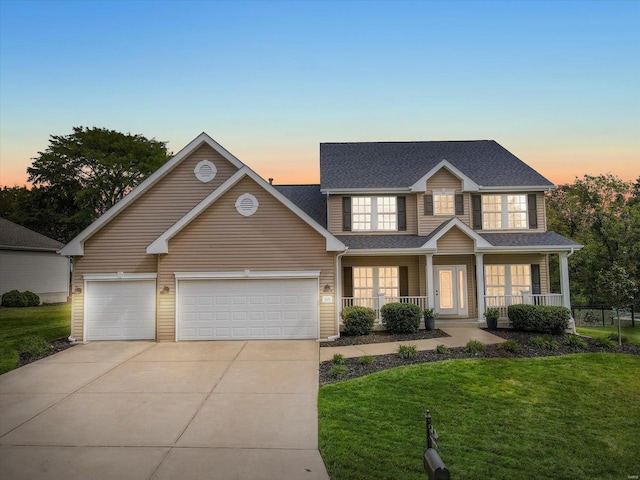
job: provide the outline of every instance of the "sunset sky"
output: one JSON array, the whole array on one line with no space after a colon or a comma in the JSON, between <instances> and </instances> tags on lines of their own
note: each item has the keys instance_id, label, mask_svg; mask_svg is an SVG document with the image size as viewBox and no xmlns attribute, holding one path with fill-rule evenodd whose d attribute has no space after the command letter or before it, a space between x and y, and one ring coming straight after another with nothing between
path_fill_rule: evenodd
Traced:
<instances>
[{"instance_id":1,"label":"sunset sky","mask_svg":"<svg viewBox=\"0 0 640 480\"><path fill-rule=\"evenodd\" d=\"M612 173L628 181L640 176L640 1L632 1L308 1L55 1L0 0L0 185L25 185L32 158L47 147L49 135L69 135L73 126L102 127L165 141L174 154L203 130L263 177L275 177L275 183L318 183L319 142L494 139L552 181L563 184L586 174Z\"/></svg>"}]
</instances>

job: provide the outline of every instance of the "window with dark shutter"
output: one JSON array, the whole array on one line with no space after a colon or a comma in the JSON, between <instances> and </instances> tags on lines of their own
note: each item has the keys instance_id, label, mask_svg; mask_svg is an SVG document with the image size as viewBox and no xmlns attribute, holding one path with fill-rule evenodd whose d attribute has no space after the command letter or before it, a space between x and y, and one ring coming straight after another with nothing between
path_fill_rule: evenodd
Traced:
<instances>
[{"instance_id":1,"label":"window with dark shutter","mask_svg":"<svg viewBox=\"0 0 640 480\"><path fill-rule=\"evenodd\" d=\"M458 215L464 215L464 199L463 194L455 194L455 214Z\"/></svg>"},{"instance_id":2,"label":"window with dark shutter","mask_svg":"<svg viewBox=\"0 0 640 480\"><path fill-rule=\"evenodd\" d=\"M399 266L399 296L404 297L409 296L409 289L408 270L408 266Z\"/></svg>"},{"instance_id":3,"label":"window with dark shutter","mask_svg":"<svg viewBox=\"0 0 640 480\"><path fill-rule=\"evenodd\" d=\"M400 195L397 199L397 209L398 231L407 231L406 218L406 197Z\"/></svg>"},{"instance_id":4,"label":"window with dark shutter","mask_svg":"<svg viewBox=\"0 0 640 480\"><path fill-rule=\"evenodd\" d=\"M424 214L427 215L433 215L433 196L429 194L425 194L424 199Z\"/></svg>"},{"instance_id":5,"label":"window with dark shutter","mask_svg":"<svg viewBox=\"0 0 640 480\"><path fill-rule=\"evenodd\" d=\"M532 294L536 295L537 294L541 294L540 268L540 264L531 264L530 269L531 267L531 274Z\"/></svg>"},{"instance_id":6,"label":"window with dark shutter","mask_svg":"<svg viewBox=\"0 0 640 480\"><path fill-rule=\"evenodd\" d=\"M353 276L352 267L343 267L343 297L353 297Z\"/></svg>"},{"instance_id":7,"label":"window with dark shutter","mask_svg":"<svg viewBox=\"0 0 640 480\"><path fill-rule=\"evenodd\" d=\"M536 193L532 194L528 194L528 220L530 229L534 229L538 228L537 215L537 208Z\"/></svg>"},{"instance_id":8,"label":"window with dark shutter","mask_svg":"<svg viewBox=\"0 0 640 480\"><path fill-rule=\"evenodd\" d=\"M473 224L473 228L478 230L482 229L482 208L481 195L472 195L472 204Z\"/></svg>"},{"instance_id":9,"label":"window with dark shutter","mask_svg":"<svg viewBox=\"0 0 640 480\"><path fill-rule=\"evenodd\" d=\"M342 197L343 219L343 231L351 231L351 197Z\"/></svg>"}]
</instances>

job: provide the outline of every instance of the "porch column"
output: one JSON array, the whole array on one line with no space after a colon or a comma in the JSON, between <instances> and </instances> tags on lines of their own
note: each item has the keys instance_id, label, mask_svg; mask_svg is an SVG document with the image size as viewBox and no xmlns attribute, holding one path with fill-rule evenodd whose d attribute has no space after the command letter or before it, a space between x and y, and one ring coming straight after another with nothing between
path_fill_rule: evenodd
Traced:
<instances>
[{"instance_id":1,"label":"porch column","mask_svg":"<svg viewBox=\"0 0 640 480\"><path fill-rule=\"evenodd\" d=\"M560 277L561 288L562 298L562 303L564 307L571 308L570 293L569 279L568 264L568 254L565 252L561 252L559 255Z\"/></svg>"},{"instance_id":2,"label":"porch column","mask_svg":"<svg viewBox=\"0 0 640 480\"><path fill-rule=\"evenodd\" d=\"M478 317L478 323L484 321L485 301L485 297L484 270L484 266L483 253L475 253L476 261L476 285L477 289L476 296L477 294Z\"/></svg>"},{"instance_id":3,"label":"porch column","mask_svg":"<svg viewBox=\"0 0 640 480\"><path fill-rule=\"evenodd\" d=\"M428 308L435 308L435 293L434 284L433 261L433 254L426 254L426 264L427 296L427 304Z\"/></svg>"}]
</instances>

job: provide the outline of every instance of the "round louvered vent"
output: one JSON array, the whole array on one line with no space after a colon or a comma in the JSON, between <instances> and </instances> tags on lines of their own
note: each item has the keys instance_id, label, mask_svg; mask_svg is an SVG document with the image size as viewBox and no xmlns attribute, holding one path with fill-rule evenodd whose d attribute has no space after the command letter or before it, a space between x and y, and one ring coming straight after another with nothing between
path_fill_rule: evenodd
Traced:
<instances>
[{"instance_id":1,"label":"round louvered vent","mask_svg":"<svg viewBox=\"0 0 640 480\"><path fill-rule=\"evenodd\" d=\"M237 198L235 205L237 212L244 216L250 216L254 214L257 210L259 205L258 201L254 195L246 193Z\"/></svg>"},{"instance_id":2,"label":"round louvered vent","mask_svg":"<svg viewBox=\"0 0 640 480\"><path fill-rule=\"evenodd\" d=\"M217 171L216 167L211 161L207 160L203 160L197 164L194 170L195 175L197 179L204 183L209 182L215 178Z\"/></svg>"}]
</instances>

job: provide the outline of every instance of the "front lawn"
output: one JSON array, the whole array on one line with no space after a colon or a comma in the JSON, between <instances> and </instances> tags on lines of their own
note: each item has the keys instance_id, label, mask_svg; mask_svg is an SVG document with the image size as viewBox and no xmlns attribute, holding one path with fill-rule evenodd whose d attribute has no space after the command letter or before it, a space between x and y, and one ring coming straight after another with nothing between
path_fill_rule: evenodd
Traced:
<instances>
[{"instance_id":1,"label":"front lawn","mask_svg":"<svg viewBox=\"0 0 640 480\"><path fill-rule=\"evenodd\" d=\"M637 445L637 433L640 429L640 357L632 355L591 353L527 359L482 359L454 360L396 368L356 379L322 387L319 393L319 430L320 450L332 480L355 479L426 479L422 464L422 453L426 446L424 412L429 407L440 438L440 454L455 479L520 479L539 478L572 479L626 478L640 474Z\"/></svg>"},{"instance_id":2,"label":"front lawn","mask_svg":"<svg viewBox=\"0 0 640 480\"><path fill-rule=\"evenodd\" d=\"M605 327L575 327L578 334L596 338L605 338L612 334L615 335L615 340L617 343L618 333L618 326L607 326ZM640 345L640 327L622 327L622 334L629 344Z\"/></svg>"},{"instance_id":3,"label":"front lawn","mask_svg":"<svg viewBox=\"0 0 640 480\"><path fill-rule=\"evenodd\" d=\"M25 308L0 308L0 374L13 370L16 366L18 359L18 348L24 339L30 336L39 336L47 340L53 340L70 335L70 304L63 305L44 306Z\"/></svg>"}]
</instances>

